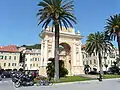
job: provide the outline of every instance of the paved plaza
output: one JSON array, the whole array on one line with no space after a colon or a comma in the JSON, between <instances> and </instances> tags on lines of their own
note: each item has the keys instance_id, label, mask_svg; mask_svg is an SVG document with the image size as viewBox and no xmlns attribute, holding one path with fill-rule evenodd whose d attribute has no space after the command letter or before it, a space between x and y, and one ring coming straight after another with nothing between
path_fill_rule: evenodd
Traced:
<instances>
[{"instance_id":1,"label":"paved plaza","mask_svg":"<svg viewBox=\"0 0 120 90\"><path fill-rule=\"evenodd\" d=\"M34 86L24 87L16 88L14 87L12 82L10 81L12 80L6 80L0 81L0 90L120 90L120 79L112 79L108 80L103 80L103 82L100 82L96 80L92 81L86 81L78 82L70 83L64 84L66 83L60 84L55 84L52 86Z\"/></svg>"}]
</instances>

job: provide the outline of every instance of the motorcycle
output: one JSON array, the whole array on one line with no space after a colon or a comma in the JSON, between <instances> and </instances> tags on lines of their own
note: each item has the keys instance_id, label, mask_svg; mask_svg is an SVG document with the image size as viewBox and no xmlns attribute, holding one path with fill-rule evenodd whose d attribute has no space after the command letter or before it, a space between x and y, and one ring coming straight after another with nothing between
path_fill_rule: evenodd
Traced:
<instances>
[{"instance_id":1,"label":"motorcycle","mask_svg":"<svg viewBox=\"0 0 120 90\"><path fill-rule=\"evenodd\" d=\"M33 86L34 84L34 78L31 76L25 75L21 75L18 77L14 78L14 86L17 88L21 86Z\"/></svg>"},{"instance_id":2,"label":"motorcycle","mask_svg":"<svg viewBox=\"0 0 120 90\"><path fill-rule=\"evenodd\" d=\"M40 80L39 85L42 86L48 86L48 85L52 86L53 84L53 82L46 80Z\"/></svg>"}]
</instances>

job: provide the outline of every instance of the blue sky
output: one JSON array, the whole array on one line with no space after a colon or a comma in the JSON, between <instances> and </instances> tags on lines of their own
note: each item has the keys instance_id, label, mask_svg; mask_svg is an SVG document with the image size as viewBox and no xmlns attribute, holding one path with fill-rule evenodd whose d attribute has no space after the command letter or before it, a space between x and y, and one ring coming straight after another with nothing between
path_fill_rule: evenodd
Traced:
<instances>
[{"instance_id":1,"label":"blue sky","mask_svg":"<svg viewBox=\"0 0 120 90\"><path fill-rule=\"evenodd\" d=\"M37 22L38 24L36 15L38 8L37 3L42 0L1 0L0 3L0 41L0 45L7 45L12 44L19 45L28 44L26 45L40 43L39 32L40 34L41 29L40 25L38 28L37 24ZM74 26L76 30L80 30L81 35L85 36L84 37L82 40L83 43L85 43L86 37L89 33L93 33L97 31L103 31L106 23L106 19L111 15L115 14L120 13L120 0L75 0L74 5L75 3L75 11L74 11L76 18L77 16L78 24Z\"/></svg>"}]
</instances>

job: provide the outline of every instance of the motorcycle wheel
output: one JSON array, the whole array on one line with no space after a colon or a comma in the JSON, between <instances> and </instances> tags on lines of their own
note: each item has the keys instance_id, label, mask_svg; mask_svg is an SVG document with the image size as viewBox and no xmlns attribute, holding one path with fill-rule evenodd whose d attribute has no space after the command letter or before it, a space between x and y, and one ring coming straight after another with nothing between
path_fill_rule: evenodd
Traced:
<instances>
[{"instance_id":1,"label":"motorcycle wheel","mask_svg":"<svg viewBox=\"0 0 120 90\"><path fill-rule=\"evenodd\" d=\"M52 86L53 84L53 82L49 82L49 85Z\"/></svg>"},{"instance_id":2,"label":"motorcycle wheel","mask_svg":"<svg viewBox=\"0 0 120 90\"><path fill-rule=\"evenodd\" d=\"M39 81L39 86L43 86L45 84L41 81Z\"/></svg>"},{"instance_id":3,"label":"motorcycle wheel","mask_svg":"<svg viewBox=\"0 0 120 90\"><path fill-rule=\"evenodd\" d=\"M15 84L14 84L16 88L19 88L20 86L20 82L15 82Z\"/></svg>"}]
</instances>

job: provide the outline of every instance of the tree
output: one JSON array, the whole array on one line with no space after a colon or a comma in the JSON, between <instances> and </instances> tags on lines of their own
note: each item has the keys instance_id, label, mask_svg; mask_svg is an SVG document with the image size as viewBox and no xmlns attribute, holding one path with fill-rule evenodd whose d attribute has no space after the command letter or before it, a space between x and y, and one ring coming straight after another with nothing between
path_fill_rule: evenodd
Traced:
<instances>
[{"instance_id":1,"label":"tree","mask_svg":"<svg viewBox=\"0 0 120 90\"><path fill-rule=\"evenodd\" d=\"M107 25L105 27L105 33L106 39L111 40L116 40L117 37L118 48L119 50L119 59L120 57L120 14L115 14L117 15L109 16L111 17L107 19Z\"/></svg>"},{"instance_id":2,"label":"tree","mask_svg":"<svg viewBox=\"0 0 120 90\"><path fill-rule=\"evenodd\" d=\"M54 79L57 80L59 79L59 60L58 62L59 58L59 30L62 29L62 25L65 26L66 29L70 27L73 27L73 23L77 24L76 23L76 18L73 14L74 5L73 4L74 1L72 0L68 1L70 0L63 0L65 1L61 0L43 0L37 5L41 7L40 8L37 14L38 18L39 18L39 22L38 24L39 26L42 22L43 23L42 28L46 29L48 25L51 25L53 30L54 27L55 29L55 53L54 51L55 57L54 55L55 59L55 75Z\"/></svg>"},{"instance_id":3,"label":"tree","mask_svg":"<svg viewBox=\"0 0 120 90\"><path fill-rule=\"evenodd\" d=\"M46 70L47 68L47 72L48 78L54 77L55 67L55 59L53 58L49 58L48 62L49 60L49 63L47 65ZM64 61L63 60L59 60L59 68L60 70L59 71L60 77L63 77L67 75L68 74L68 70L64 67Z\"/></svg>"},{"instance_id":4,"label":"tree","mask_svg":"<svg viewBox=\"0 0 120 90\"><path fill-rule=\"evenodd\" d=\"M32 45L23 45L20 47L26 47L26 49L31 49L29 50L34 49L41 49L41 44L36 44Z\"/></svg>"},{"instance_id":5,"label":"tree","mask_svg":"<svg viewBox=\"0 0 120 90\"><path fill-rule=\"evenodd\" d=\"M111 51L111 50L113 47L112 43L107 40L105 40L105 35L104 34L100 32L96 32L95 34L91 34L87 37L86 44L86 51L90 56L95 52L96 55L98 55L99 61L99 65L100 71L99 76L99 80L102 81L102 54L103 56L104 52Z\"/></svg>"}]
</instances>

